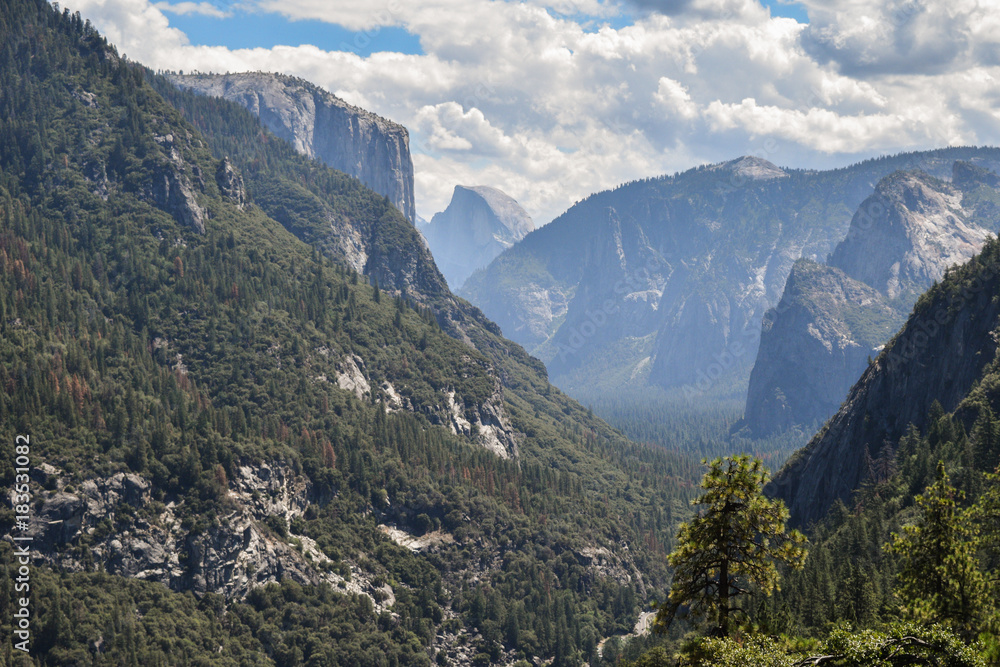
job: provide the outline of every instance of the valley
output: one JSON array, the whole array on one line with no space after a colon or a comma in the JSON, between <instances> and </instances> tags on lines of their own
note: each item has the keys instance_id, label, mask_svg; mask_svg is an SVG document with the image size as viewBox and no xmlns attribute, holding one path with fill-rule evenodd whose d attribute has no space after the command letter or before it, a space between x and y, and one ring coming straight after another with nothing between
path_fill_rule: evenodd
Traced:
<instances>
[{"instance_id":1,"label":"valley","mask_svg":"<svg viewBox=\"0 0 1000 667\"><path fill-rule=\"evenodd\" d=\"M83 16L41 0L11 0L0 5L0 286L0 477L12 502L0 508L0 665L274 665L586 667L877 665L998 665L1000 521L1000 148L971 146L900 152L832 169L787 168L751 155L629 182L587 196L545 225L507 191L455 166L446 206L427 223L416 211L432 160L466 145L441 130L427 138L428 103L414 132L302 78L263 72L215 74L157 69L129 59ZM29 457L15 434L31 435Z\"/></svg>"}]
</instances>

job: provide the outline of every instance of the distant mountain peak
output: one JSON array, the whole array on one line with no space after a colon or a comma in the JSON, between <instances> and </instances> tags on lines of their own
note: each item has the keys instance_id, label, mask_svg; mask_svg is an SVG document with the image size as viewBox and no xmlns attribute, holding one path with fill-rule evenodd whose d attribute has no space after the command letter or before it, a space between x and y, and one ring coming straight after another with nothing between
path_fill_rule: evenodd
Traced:
<instances>
[{"instance_id":1,"label":"distant mountain peak","mask_svg":"<svg viewBox=\"0 0 1000 667\"><path fill-rule=\"evenodd\" d=\"M500 190L489 186L470 186L456 185L450 202L445 211L435 214L430 222L420 227L442 272L452 287L457 288L477 269L484 267L496 256L534 230L534 222L516 200Z\"/></svg>"},{"instance_id":2,"label":"distant mountain peak","mask_svg":"<svg viewBox=\"0 0 1000 667\"><path fill-rule=\"evenodd\" d=\"M736 159L715 165L712 169L727 170L741 177L751 180L762 181L788 177L788 173L768 160L754 156L744 156Z\"/></svg>"},{"instance_id":3,"label":"distant mountain peak","mask_svg":"<svg viewBox=\"0 0 1000 667\"><path fill-rule=\"evenodd\" d=\"M489 186L470 186L456 185L452 202L461 191L470 191L481 197L497 217L498 221L508 230L519 239L534 230L535 226L532 219L517 201L499 189Z\"/></svg>"}]
</instances>

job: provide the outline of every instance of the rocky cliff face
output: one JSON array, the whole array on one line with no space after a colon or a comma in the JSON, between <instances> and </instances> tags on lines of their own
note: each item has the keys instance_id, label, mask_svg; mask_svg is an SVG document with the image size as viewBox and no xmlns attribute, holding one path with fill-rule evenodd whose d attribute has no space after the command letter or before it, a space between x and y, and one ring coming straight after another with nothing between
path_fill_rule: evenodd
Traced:
<instances>
[{"instance_id":1,"label":"rocky cliff face","mask_svg":"<svg viewBox=\"0 0 1000 667\"><path fill-rule=\"evenodd\" d=\"M478 306L510 336L546 363L555 383L582 399L596 388L602 392L626 385L655 384L701 401L716 391L739 392L745 387L757 353L764 313L777 304L792 266L799 257L823 261L847 234L853 215L881 179L899 169L921 168L936 178L949 178L956 158L988 165L1000 164L1000 151L993 149L952 149L887 158L828 172L787 171L759 158L748 157L667 177L635 182L589 197L497 257L487 268L467 280L460 293ZM900 270L902 285L921 267ZM942 198L954 204L954 193Z\"/></svg>"},{"instance_id":2,"label":"rocky cliff face","mask_svg":"<svg viewBox=\"0 0 1000 667\"><path fill-rule=\"evenodd\" d=\"M369 380L364 360L355 354L337 363L337 374L335 378L326 378L340 387L355 394L359 399L372 400L382 404L387 413L403 410L422 413L432 423L449 429L453 434L465 436L503 459L517 458L519 454L519 444L525 436L513 428L505 409L503 388L495 370L487 364L480 367L493 381L492 391L488 398L480 404L468 402L454 391L444 390L440 392L439 401L432 405L416 405L409 399L403 399L391 382L383 381L373 388L374 383ZM465 358L466 363L472 363L471 358Z\"/></svg>"},{"instance_id":3,"label":"rocky cliff face","mask_svg":"<svg viewBox=\"0 0 1000 667\"><path fill-rule=\"evenodd\" d=\"M904 321L905 316L889 304L883 294L835 269L803 258L795 264L789 276L781 302L764 315L759 352L749 382L745 421L755 435L767 435L797 427L812 431L838 408L853 383L881 347Z\"/></svg>"},{"instance_id":4,"label":"rocky cliff face","mask_svg":"<svg viewBox=\"0 0 1000 667\"><path fill-rule=\"evenodd\" d=\"M229 598L241 598L253 588L286 578L303 584L328 583L339 589L370 597L376 609L389 608L394 601L390 587L372 584L361 569L346 564L336 567L308 536L276 533L265 521L274 516L284 525L301 516L310 502L323 502L313 494L309 481L282 462L241 465L240 474L226 489L228 513L201 527L180 520L183 501L169 498L154 500L154 486L142 476L124 473L89 479L74 487L66 483L66 474L47 464L37 470L38 481L47 488L30 525L34 553L46 564L73 572L97 566L111 574L158 582L178 591L213 592ZM86 543L86 550L68 547ZM351 577L340 574L349 567Z\"/></svg>"},{"instance_id":5,"label":"rocky cliff face","mask_svg":"<svg viewBox=\"0 0 1000 667\"><path fill-rule=\"evenodd\" d=\"M869 361L902 323L918 295L944 276L947 267L964 262L980 249L999 223L992 202L999 194L991 184L997 177L964 161L955 163L953 183L947 183L918 171L897 172L883 179L854 215L845 240L838 245L825 268L809 261L795 264L778 307L765 314L759 352L749 383L744 421L755 435L765 435L795 427L808 429L832 416Z\"/></svg>"},{"instance_id":6,"label":"rocky cliff face","mask_svg":"<svg viewBox=\"0 0 1000 667\"><path fill-rule=\"evenodd\" d=\"M224 75L171 75L170 79L178 86L206 95L224 98L239 103L260 117L265 126L278 136L288 141L301 153L319 160L332 167L356 177L373 190L387 197L412 223L415 219L413 168L406 128L362 109L350 105L319 87L300 79L278 74L256 72Z\"/></svg>"},{"instance_id":7,"label":"rocky cliff face","mask_svg":"<svg viewBox=\"0 0 1000 667\"><path fill-rule=\"evenodd\" d=\"M793 524L802 526L821 518L836 499L849 503L852 494L867 478L866 454L874 457L887 445L893 448L911 424L923 429L935 400L948 412L955 410L991 364L995 364L1000 303L995 296L1000 288L1000 249L995 241L987 245L982 254L948 276L919 300L905 326L866 370L851 391L842 407L804 449L798 452L775 477L767 491L788 503Z\"/></svg>"},{"instance_id":8,"label":"rocky cliff face","mask_svg":"<svg viewBox=\"0 0 1000 667\"><path fill-rule=\"evenodd\" d=\"M426 239L438 266L453 289L458 289L475 270L485 267L494 258L533 230L534 224L531 218L515 200L499 190L486 186L459 186L455 187L452 199L445 211L434 215L430 223L418 226Z\"/></svg>"},{"instance_id":9,"label":"rocky cliff face","mask_svg":"<svg viewBox=\"0 0 1000 667\"><path fill-rule=\"evenodd\" d=\"M940 279L947 267L966 261L981 248L990 232L970 219L970 212L962 209L963 192L958 188L920 172L899 172L880 181L874 194L863 203L854 217L845 240L838 245L829 262L853 278L878 290L890 299L910 303L934 281Z\"/></svg>"},{"instance_id":10,"label":"rocky cliff face","mask_svg":"<svg viewBox=\"0 0 1000 667\"><path fill-rule=\"evenodd\" d=\"M159 150L147 154L143 180L128 187L136 187L142 200L166 212L179 222L201 234L205 233L205 221L208 214L198 200L198 196L204 193L206 184L200 168L192 155L196 148L191 136L179 136L170 133L163 135L154 135L153 139ZM115 164L121 160L113 153L109 164L93 162L88 166L85 175L92 192L104 199L108 198L110 182L109 175L122 181L124 164Z\"/></svg>"}]
</instances>

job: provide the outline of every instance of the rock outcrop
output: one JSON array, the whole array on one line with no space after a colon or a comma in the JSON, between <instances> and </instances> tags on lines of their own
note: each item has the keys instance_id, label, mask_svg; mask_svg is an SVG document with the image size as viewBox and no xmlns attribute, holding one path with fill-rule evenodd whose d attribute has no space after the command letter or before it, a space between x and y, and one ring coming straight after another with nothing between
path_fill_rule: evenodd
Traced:
<instances>
[{"instance_id":1,"label":"rock outcrop","mask_svg":"<svg viewBox=\"0 0 1000 667\"><path fill-rule=\"evenodd\" d=\"M519 443L523 436L514 430L510 424L504 408L502 388L497 380L492 396L481 405L468 405L463 402L457 401L454 392L448 392L446 396L446 411L444 422L453 433L470 437L479 444L503 459L517 458L519 454ZM435 415L432 420L438 419Z\"/></svg>"},{"instance_id":2,"label":"rock outcrop","mask_svg":"<svg viewBox=\"0 0 1000 667\"><path fill-rule=\"evenodd\" d=\"M447 428L454 434L464 436L502 458L507 459L519 457L519 445L524 436L513 427L506 412L504 401L504 389L494 369L487 365L484 369L493 381L492 393L480 404L469 401L452 390L442 390L440 403L429 405L415 404L410 398L401 396L391 382L383 381L378 388L376 401L381 402L387 412L403 409L424 414L431 423ZM345 358L337 364L337 375L333 380L340 388L353 394L359 399L371 400L372 384L367 377L364 360L355 354ZM465 358L466 363L472 363L471 358Z\"/></svg>"},{"instance_id":3,"label":"rock outcrop","mask_svg":"<svg viewBox=\"0 0 1000 667\"><path fill-rule=\"evenodd\" d=\"M446 210L434 215L431 222L418 226L428 243L436 262L452 289L458 289L475 270L485 267L493 258L535 229L531 218L515 200L499 190L488 186L469 187L458 185Z\"/></svg>"},{"instance_id":4,"label":"rock outcrop","mask_svg":"<svg viewBox=\"0 0 1000 667\"><path fill-rule=\"evenodd\" d=\"M149 180L142 185L141 194L146 201L172 215L178 222L203 234L205 230L206 211L199 205L196 196L196 189L204 191L205 184L200 168L196 163L190 163L184 158L183 151L191 146L178 145L183 142L190 145L190 138L177 138L172 134L153 137L163 152L165 159L155 160Z\"/></svg>"},{"instance_id":5,"label":"rock outcrop","mask_svg":"<svg viewBox=\"0 0 1000 667\"><path fill-rule=\"evenodd\" d=\"M230 200L241 210L245 209L248 199L244 183L242 177L233 166L227 156L221 161L216 172L216 181L222 196Z\"/></svg>"},{"instance_id":6,"label":"rock outcrop","mask_svg":"<svg viewBox=\"0 0 1000 667\"><path fill-rule=\"evenodd\" d=\"M184 504L165 498L166 503L154 500L154 488L150 481L136 474L118 473L109 477L86 479L76 488L67 485L60 471L50 466L41 473L43 485L51 489L40 499L29 529L34 555L44 563L73 572L97 565L111 574L158 582L178 591L213 592L229 598L241 598L257 586L288 579L304 584L326 582L345 591L370 597L376 609L387 609L394 601L390 587L372 584L364 572L347 563L335 565L307 536L276 533L267 520L271 516L280 520L274 525L288 526L290 521L302 515L309 503L324 500L314 497L309 483L281 462L240 465L238 477L225 488L227 513L204 525L183 520ZM349 568L349 578L339 574Z\"/></svg>"},{"instance_id":7,"label":"rock outcrop","mask_svg":"<svg viewBox=\"0 0 1000 667\"><path fill-rule=\"evenodd\" d=\"M406 128L365 110L350 105L328 92L304 80L280 74L252 72L221 75L169 75L174 84L201 94L223 98L239 103L256 114L267 128L293 145L297 151L353 176L375 191L385 196L412 222L416 216L414 200L413 165L409 150L409 137Z\"/></svg>"},{"instance_id":8,"label":"rock outcrop","mask_svg":"<svg viewBox=\"0 0 1000 667\"><path fill-rule=\"evenodd\" d=\"M918 171L897 172L881 180L872 196L863 202L854 216L846 237L831 255L828 267L805 261L796 264L785 287L781 302L764 316L760 347L748 387L745 423L754 435L763 436L797 427L808 431L834 414L862 371L904 321L918 295L944 276L947 267L968 261L1000 226L993 202L997 197L996 175L966 162L956 162L952 184Z\"/></svg>"}]
</instances>

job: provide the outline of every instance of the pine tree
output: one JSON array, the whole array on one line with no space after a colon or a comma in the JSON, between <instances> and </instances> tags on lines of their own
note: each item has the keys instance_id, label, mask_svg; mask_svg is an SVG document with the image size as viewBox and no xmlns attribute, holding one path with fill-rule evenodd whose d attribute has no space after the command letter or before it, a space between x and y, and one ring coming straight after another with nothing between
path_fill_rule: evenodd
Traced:
<instances>
[{"instance_id":1,"label":"pine tree","mask_svg":"<svg viewBox=\"0 0 1000 667\"><path fill-rule=\"evenodd\" d=\"M752 585L768 596L778 585L777 561L800 569L806 558L805 537L798 531L785 532L788 510L781 501L766 498L761 491L770 476L759 459L744 455L713 459L701 485L706 492L693 502L704 507L691 521L681 524L675 549L667 558L675 571L668 601L659 611L657 626L667 627L684 607L692 614L698 616L714 611L717 619L717 632L725 637L730 633L730 614L743 610L735 606L734 598L751 592Z\"/></svg>"},{"instance_id":2,"label":"pine tree","mask_svg":"<svg viewBox=\"0 0 1000 667\"><path fill-rule=\"evenodd\" d=\"M1000 464L1000 426L988 405L984 405L980 410L980 414L972 430L972 439L975 444L975 465L978 470L989 472L994 472Z\"/></svg>"},{"instance_id":3,"label":"pine tree","mask_svg":"<svg viewBox=\"0 0 1000 667\"><path fill-rule=\"evenodd\" d=\"M985 598L992 601L992 609L987 609L994 614L992 621L994 628L1000 629L1000 575L996 574L1000 565L1000 473L992 473L985 476L986 488L970 512L972 518L979 533L979 545L984 571L992 574L986 584L991 589Z\"/></svg>"},{"instance_id":4,"label":"pine tree","mask_svg":"<svg viewBox=\"0 0 1000 667\"><path fill-rule=\"evenodd\" d=\"M964 495L951 485L943 463L938 462L934 484L915 500L922 513L918 523L904 526L902 534L894 534L886 549L900 557L899 584L898 594L902 599L904 612L918 621L944 623L968 634L982 613L985 585L976 554L977 542L968 514L958 506Z\"/></svg>"}]
</instances>

